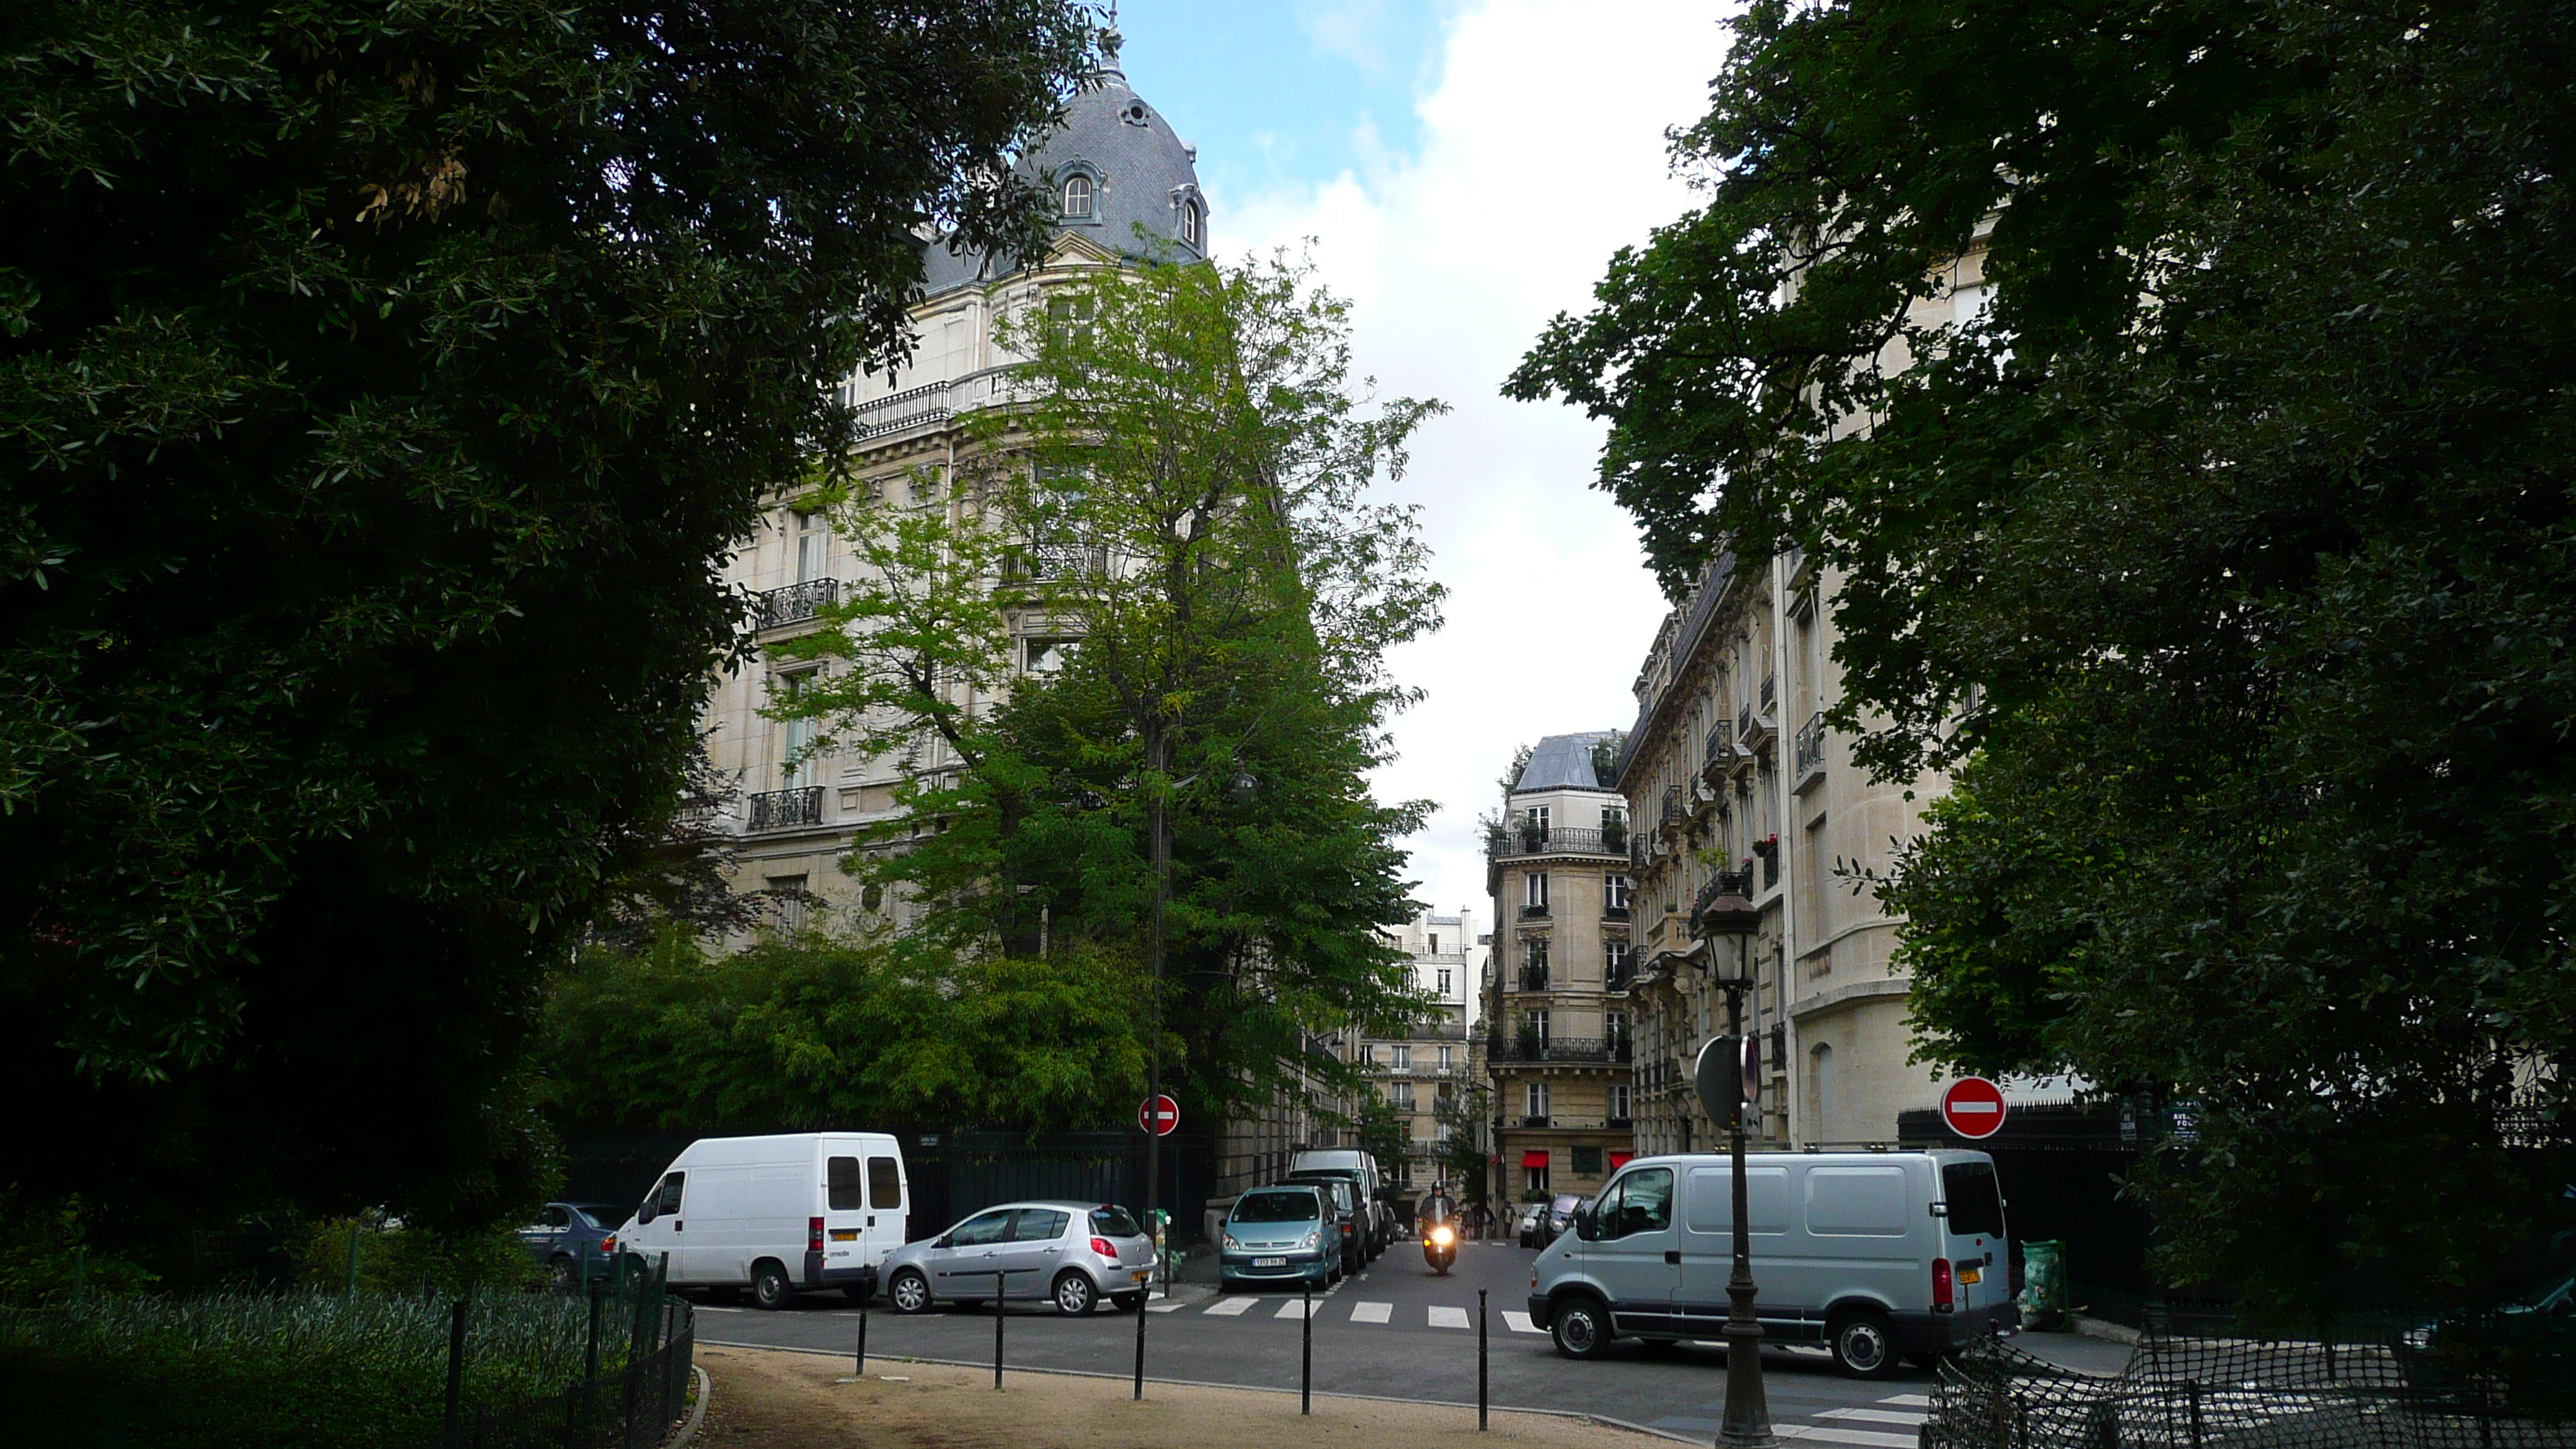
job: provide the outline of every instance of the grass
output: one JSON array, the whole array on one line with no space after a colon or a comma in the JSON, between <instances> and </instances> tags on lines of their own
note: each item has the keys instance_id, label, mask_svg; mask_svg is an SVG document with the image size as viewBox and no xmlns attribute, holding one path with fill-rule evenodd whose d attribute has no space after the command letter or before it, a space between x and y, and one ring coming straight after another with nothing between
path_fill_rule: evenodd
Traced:
<instances>
[{"instance_id":1,"label":"grass","mask_svg":"<svg viewBox=\"0 0 2576 1449\"><path fill-rule=\"evenodd\" d=\"M442 1429L451 1299L433 1296L217 1293L180 1297L144 1295L101 1297L76 1306L0 1309L0 1401L8 1404L12 1442L32 1449L111 1442L133 1449L210 1449L255 1443L266 1449L393 1449L430 1442ZM590 1310L582 1298L553 1294L485 1294L469 1300L465 1395L469 1408L489 1409L565 1389L583 1375ZM602 1373L623 1365L634 1300L611 1299L602 1311Z\"/></svg>"}]
</instances>

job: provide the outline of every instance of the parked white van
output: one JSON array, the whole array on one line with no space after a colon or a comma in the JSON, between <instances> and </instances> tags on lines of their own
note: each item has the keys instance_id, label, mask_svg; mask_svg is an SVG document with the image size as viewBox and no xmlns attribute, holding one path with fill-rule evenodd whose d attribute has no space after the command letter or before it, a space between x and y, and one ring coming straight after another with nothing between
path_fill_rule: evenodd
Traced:
<instances>
[{"instance_id":1,"label":"parked white van","mask_svg":"<svg viewBox=\"0 0 2576 1449\"><path fill-rule=\"evenodd\" d=\"M826 1132L698 1140L674 1159L651 1193L617 1234L621 1248L650 1260L668 1253L668 1282L676 1286L749 1286L762 1309L781 1309L797 1291L837 1287L859 1302L875 1292L881 1262L905 1241L908 1186L897 1139L878 1133Z\"/></svg>"},{"instance_id":2,"label":"parked white van","mask_svg":"<svg viewBox=\"0 0 2576 1449\"><path fill-rule=\"evenodd\" d=\"M1371 1258L1384 1251L1397 1235L1393 1208L1386 1203L1386 1180L1373 1154L1355 1149L1314 1149L1295 1153L1285 1181L1296 1182L1301 1174L1328 1173L1349 1177L1363 1202L1370 1233L1368 1252Z\"/></svg>"},{"instance_id":3,"label":"parked white van","mask_svg":"<svg viewBox=\"0 0 2576 1449\"><path fill-rule=\"evenodd\" d=\"M1747 1155L1748 1222L1757 1314L1768 1342L1826 1344L1843 1371L1868 1378L1891 1373L1901 1358L1922 1365L2019 1319L2011 1304L2007 1229L1992 1160L1981 1151L1759 1153ZM1629 1162L1566 1233L1539 1253L1528 1310L1568 1357L1594 1357L1623 1335L1652 1340L1717 1339L1726 1321L1733 1248L1732 1171L1725 1154L1649 1157Z\"/></svg>"}]
</instances>

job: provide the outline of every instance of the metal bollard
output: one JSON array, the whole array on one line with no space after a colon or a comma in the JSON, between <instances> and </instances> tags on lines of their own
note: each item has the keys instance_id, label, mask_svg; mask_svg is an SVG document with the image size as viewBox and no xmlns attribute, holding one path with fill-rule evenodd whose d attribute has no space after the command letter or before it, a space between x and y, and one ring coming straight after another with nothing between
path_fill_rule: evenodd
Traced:
<instances>
[{"instance_id":1,"label":"metal bollard","mask_svg":"<svg viewBox=\"0 0 2576 1449\"><path fill-rule=\"evenodd\" d=\"M1302 1284L1302 1305L1301 1324L1303 1339L1301 1375L1301 1415L1311 1414L1312 1326L1312 1282L1308 1280Z\"/></svg>"},{"instance_id":2,"label":"metal bollard","mask_svg":"<svg viewBox=\"0 0 2576 1449\"><path fill-rule=\"evenodd\" d=\"M999 1392L1003 1387L1004 1335L1006 1318L1004 1292L1005 1286L1005 1272L996 1270L996 1293L993 1305L995 1321L994 1389Z\"/></svg>"},{"instance_id":3,"label":"metal bollard","mask_svg":"<svg viewBox=\"0 0 2576 1449\"><path fill-rule=\"evenodd\" d=\"M1487 1309L1488 1290L1479 1288L1478 1293L1478 1429L1483 1432L1489 1429L1489 1367Z\"/></svg>"},{"instance_id":4,"label":"metal bollard","mask_svg":"<svg viewBox=\"0 0 2576 1449\"><path fill-rule=\"evenodd\" d=\"M1151 1279L1149 1275L1147 1293L1137 1301L1135 1312L1136 1318L1133 1375L1133 1399L1140 1402L1143 1388L1146 1333L1146 1322L1151 1301Z\"/></svg>"},{"instance_id":5,"label":"metal bollard","mask_svg":"<svg viewBox=\"0 0 2576 1449\"><path fill-rule=\"evenodd\" d=\"M865 1371L866 1345L868 1326L868 1314L866 1304L861 1302L859 1309L855 1354L854 1374L864 1379Z\"/></svg>"}]
</instances>

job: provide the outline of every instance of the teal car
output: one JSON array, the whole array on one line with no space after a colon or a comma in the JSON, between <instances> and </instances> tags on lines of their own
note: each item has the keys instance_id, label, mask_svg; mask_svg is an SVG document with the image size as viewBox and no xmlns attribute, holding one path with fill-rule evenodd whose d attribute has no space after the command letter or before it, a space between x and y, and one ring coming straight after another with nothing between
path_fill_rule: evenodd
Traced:
<instances>
[{"instance_id":1,"label":"teal car","mask_svg":"<svg viewBox=\"0 0 2576 1449\"><path fill-rule=\"evenodd\" d=\"M1220 1287L1228 1291L1243 1286L1310 1284L1319 1289L1330 1284L1343 1250L1324 1188L1299 1184L1257 1188L1242 1194L1228 1214L1220 1244Z\"/></svg>"}]
</instances>

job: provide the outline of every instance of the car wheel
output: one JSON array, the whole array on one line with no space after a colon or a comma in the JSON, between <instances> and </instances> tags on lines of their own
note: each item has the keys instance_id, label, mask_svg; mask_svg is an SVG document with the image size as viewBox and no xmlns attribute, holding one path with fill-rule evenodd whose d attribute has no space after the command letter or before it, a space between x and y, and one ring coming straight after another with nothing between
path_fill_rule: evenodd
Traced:
<instances>
[{"instance_id":1,"label":"car wheel","mask_svg":"<svg viewBox=\"0 0 2576 1449\"><path fill-rule=\"evenodd\" d=\"M1600 1301L1587 1295L1577 1295L1555 1305L1551 1316L1550 1333L1559 1352L1566 1357L1581 1359L1598 1358L1606 1352L1613 1338L1608 1312Z\"/></svg>"},{"instance_id":2,"label":"car wheel","mask_svg":"<svg viewBox=\"0 0 2576 1449\"><path fill-rule=\"evenodd\" d=\"M755 1266L752 1286L755 1305L764 1310L774 1311L786 1308L793 1297L792 1286L783 1267L773 1261L765 1261Z\"/></svg>"},{"instance_id":3,"label":"car wheel","mask_svg":"<svg viewBox=\"0 0 2576 1449\"><path fill-rule=\"evenodd\" d=\"M1083 1316L1092 1312L1097 1303L1099 1295L1096 1287L1089 1278L1080 1272L1069 1271L1059 1275L1053 1286L1052 1297L1060 1312L1067 1316Z\"/></svg>"},{"instance_id":4,"label":"car wheel","mask_svg":"<svg viewBox=\"0 0 2576 1449\"><path fill-rule=\"evenodd\" d=\"M558 1291L570 1291L578 1286L578 1270L573 1258L559 1255L549 1260L546 1270L550 1287Z\"/></svg>"},{"instance_id":5,"label":"car wheel","mask_svg":"<svg viewBox=\"0 0 2576 1449\"><path fill-rule=\"evenodd\" d=\"M906 1268L897 1271L887 1282L887 1299L897 1313L908 1315L921 1313L931 1305L932 1297L926 1278L918 1269Z\"/></svg>"},{"instance_id":6,"label":"car wheel","mask_svg":"<svg viewBox=\"0 0 2576 1449\"><path fill-rule=\"evenodd\" d=\"M1835 1364L1846 1374L1865 1379L1883 1378L1894 1372L1900 1360L1888 1318L1874 1310L1858 1310L1838 1320L1829 1335L1829 1348Z\"/></svg>"}]
</instances>

